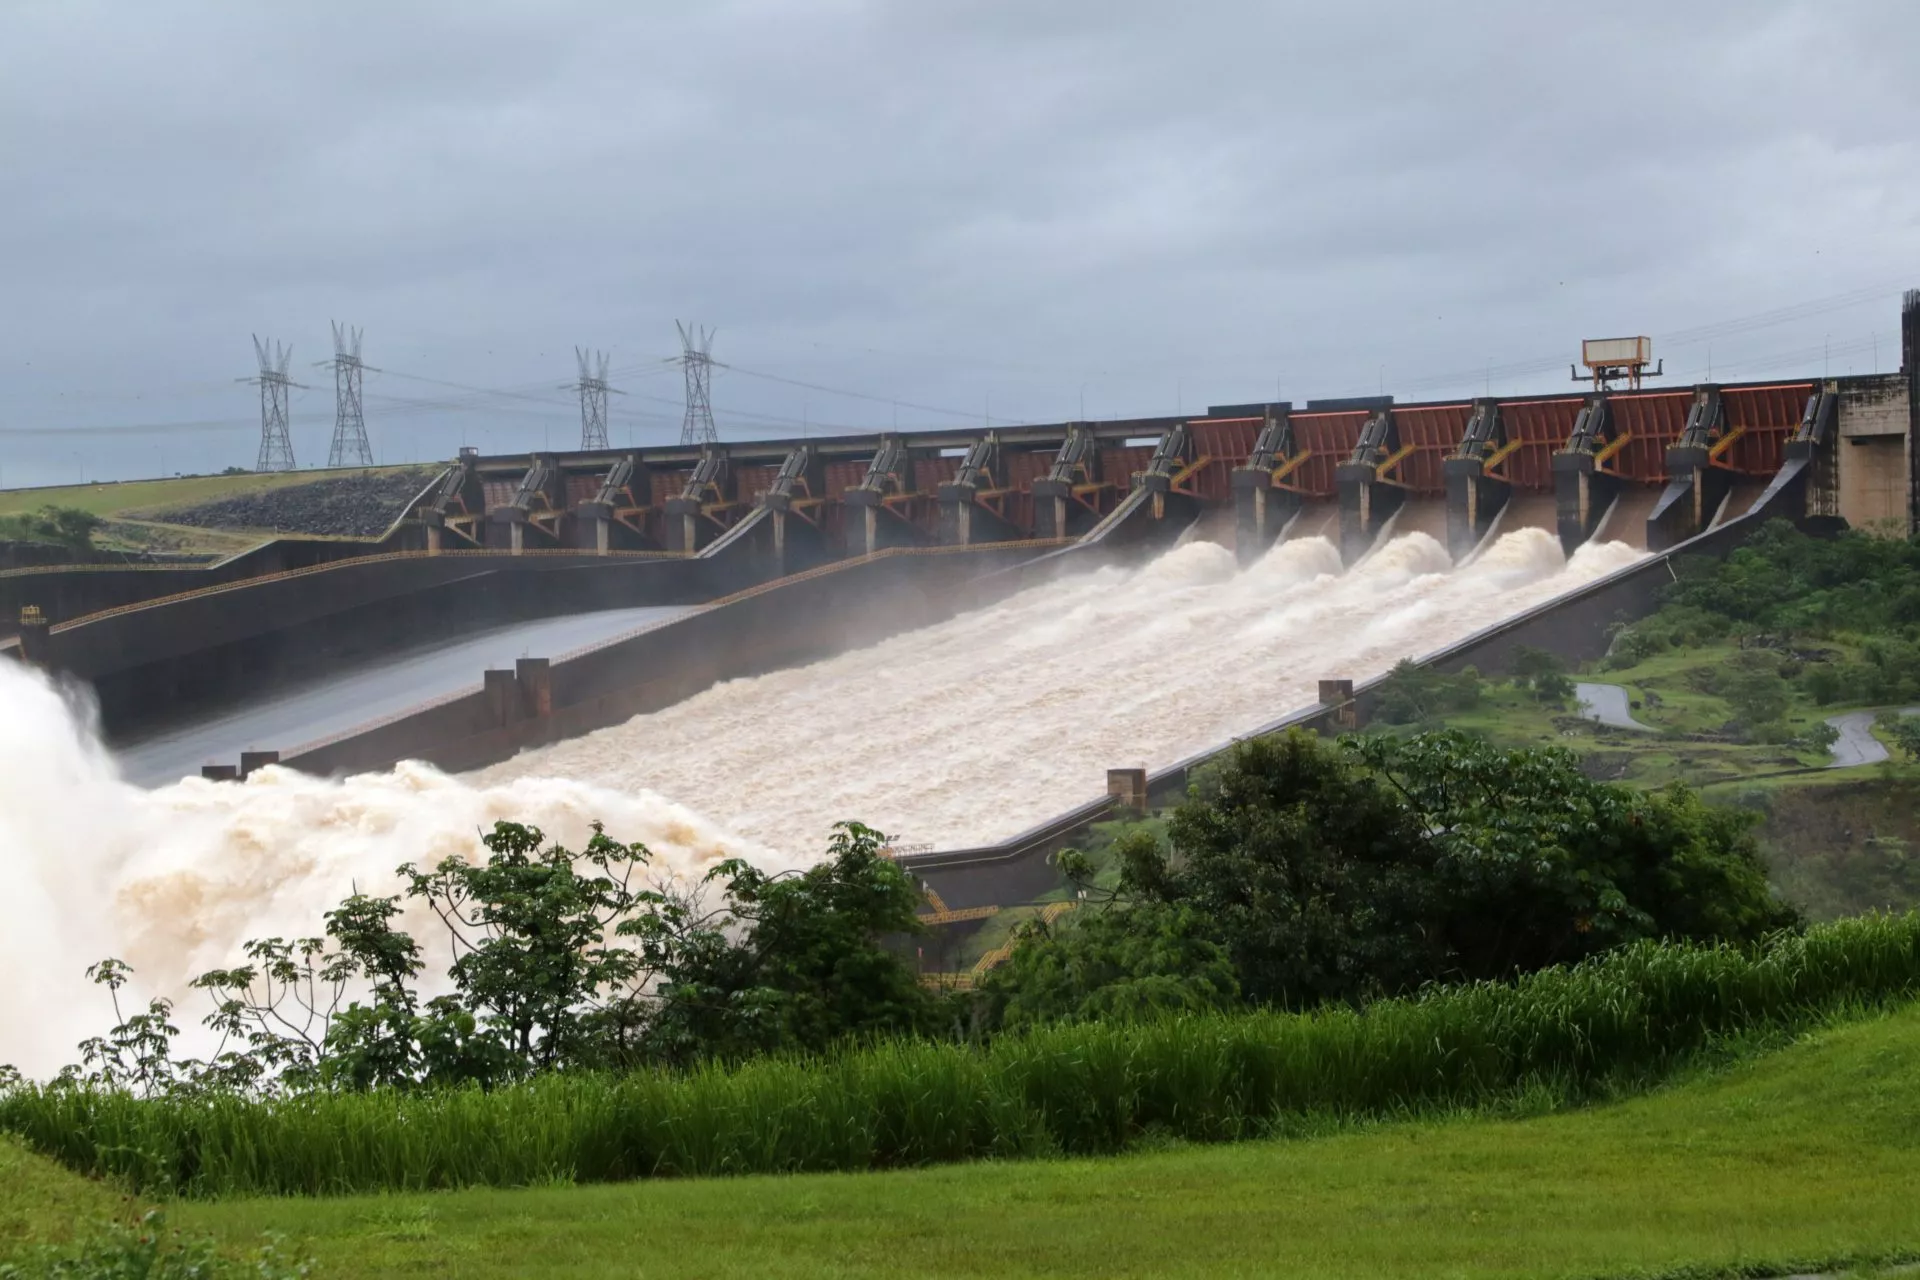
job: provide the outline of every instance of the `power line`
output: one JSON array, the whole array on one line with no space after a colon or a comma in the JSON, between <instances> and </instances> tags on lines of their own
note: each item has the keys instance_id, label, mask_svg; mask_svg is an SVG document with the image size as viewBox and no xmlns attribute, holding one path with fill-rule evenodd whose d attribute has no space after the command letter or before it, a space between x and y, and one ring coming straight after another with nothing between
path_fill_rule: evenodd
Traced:
<instances>
[{"instance_id":1,"label":"power line","mask_svg":"<svg viewBox=\"0 0 1920 1280\"><path fill-rule=\"evenodd\" d=\"M331 368L335 374L336 394L335 427L330 447L328 466L336 468L350 465L369 466L373 465L373 456L365 425L362 396L364 366L361 357L362 330L330 321L334 342L334 359L319 363L316 367Z\"/></svg>"},{"instance_id":2,"label":"power line","mask_svg":"<svg viewBox=\"0 0 1920 1280\"><path fill-rule=\"evenodd\" d=\"M879 396L797 380L729 364L729 370L746 376L832 395L912 409L918 411L976 420L982 415L972 411L926 405L893 397ZM1017 423L1018 419L997 419L1008 424Z\"/></svg>"}]
</instances>

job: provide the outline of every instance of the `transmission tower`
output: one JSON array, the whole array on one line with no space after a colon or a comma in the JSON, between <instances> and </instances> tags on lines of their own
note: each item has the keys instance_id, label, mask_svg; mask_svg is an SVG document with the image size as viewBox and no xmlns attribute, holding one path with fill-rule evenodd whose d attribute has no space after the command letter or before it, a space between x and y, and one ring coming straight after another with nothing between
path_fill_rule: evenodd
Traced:
<instances>
[{"instance_id":1,"label":"transmission tower","mask_svg":"<svg viewBox=\"0 0 1920 1280\"><path fill-rule=\"evenodd\" d=\"M259 386L260 391L261 441L255 470L261 472L286 471L294 469L295 463L288 425L289 388L305 386L293 382L287 374L292 350L283 344L265 342L255 334L253 338L259 371L256 377L237 380Z\"/></svg>"},{"instance_id":2,"label":"transmission tower","mask_svg":"<svg viewBox=\"0 0 1920 1280\"><path fill-rule=\"evenodd\" d=\"M690 329L686 324L676 321L682 344L682 354L675 362L682 365L685 376L685 408L680 444L716 444L718 439L711 407L711 371L716 365L710 354L713 331L697 327Z\"/></svg>"},{"instance_id":3,"label":"transmission tower","mask_svg":"<svg viewBox=\"0 0 1920 1280\"><path fill-rule=\"evenodd\" d=\"M578 378L575 383L566 384L560 389L577 391L579 395L582 431L581 449L585 451L609 449L608 425L608 394L626 394L607 382L609 354L576 347Z\"/></svg>"},{"instance_id":4,"label":"transmission tower","mask_svg":"<svg viewBox=\"0 0 1920 1280\"><path fill-rule=\"evenodd\" d=\"M331 321L335 354L332 360L319 363L316 367L330 368L334 371L336 391L336 422L327 464L331 468L373 465L373 456L366 430L362 405L362 386L365 367L361 358L362 330Z\"/></svg>"}]
</instances>

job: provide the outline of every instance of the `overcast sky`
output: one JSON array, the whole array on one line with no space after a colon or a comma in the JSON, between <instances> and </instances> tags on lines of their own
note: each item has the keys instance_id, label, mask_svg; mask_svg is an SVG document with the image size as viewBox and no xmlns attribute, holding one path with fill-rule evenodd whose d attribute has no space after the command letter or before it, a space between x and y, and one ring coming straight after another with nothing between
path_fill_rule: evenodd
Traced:
<instances>
[{"instance_id":1,"label":"overcast sky","mask_svg":"<svg viewBox=\"0 0 1920 1280\"><path fill-rule=\"evenodd\" d=\"M332 422L328 319L364 326L369 429L382 462L578 443L579 417L566 391L577 343L613 352L616 444L677 439L676 317L717 327L714 403L723 439L854 428L1192 412L1214 403L1391 392L1406 399L1564 389L1580 337L1651 333L1674 383L1793 374L1897 367L1898 290L1920 282L1920 7L1907 0L1562 4L987 3L275 3L0 0L0 486L252 465L258 440L251 332L292 344L296 456L323 463Z\"/></svg>"}]
</instances>

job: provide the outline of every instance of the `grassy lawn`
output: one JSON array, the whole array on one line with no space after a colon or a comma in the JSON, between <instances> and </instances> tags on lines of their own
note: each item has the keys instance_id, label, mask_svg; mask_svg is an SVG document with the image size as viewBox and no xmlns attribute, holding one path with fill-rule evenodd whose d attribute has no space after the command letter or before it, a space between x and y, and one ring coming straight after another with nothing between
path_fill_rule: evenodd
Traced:
<instances>
[{"instance_id":1,"label":"grassy lawn","mask_svg":"<svg viewBox=\"0 0 1920 1280\"><path fill-rule=\"evenodd\" d=\"M1786 770L1822 768L1831 756L1790 744L1748 743L1722 739L1722 729L1735 715L1726 702L1698 687L1701 676L1729 663L1739 651L1731 644L1667 651L1624 669L1591 669L1577 676L1581 680L1619 685L1627 689L1633 716L1652 732L1609 728L1581 718L1572 702L1561 708L1543 706L1499 677L1488 680L1481 705L1471 711L1447 712L1442 722L1507 746L1566 746L1592 758L1601 777L1655 787L1677 779L1701 787L1755 780ZM1797 734L1834 715L1862 708L1860 704L1815 705L1797 691L1784 721Z\"/></svg>"},{"instance_id":2,"label":"grassy lawn","mask_svg":"<svg viewBox=\"0 0 1920 1280\"><path fill-rule=\"evenodd\" d=\"M109 521L95 541L109 547L161 546L170 549L224 553L242 549L273 533L269 530L242 532L206 529L166 523L166 508L191 506L209 501L349 474L379 474L416 468L406 465L350 471L307 470L279 473L187 477L0 491L0 516L34 512L48 506L82 509Z\"/></svg>"},{"instance_id":3,"label":"grassy lawn","mask_svg":"<svg viewBox=\"0 0 1920 1280\"><path fill-rule=\"evenodd\" d=\"M309 1244L324 1275L497 1277L1271 1275L1297 1277L1602 1277L1750 1267L1744 1274L1847 1258L1888 1257L1920 1246L1920 1013L1920 1009L1820 1032L1793 1045L1624 1103L1537 1118L1401 1124L1319 1138L1180 1148L1110 1159L971 1165L875 1174L751 1178L321 1200L261 1200L176 1204L172 1221L248 1247L266 1230ZM0 1242L50 1234L112 1203L106 1192L0 1144Z\"/></svg>"}]
</instances>

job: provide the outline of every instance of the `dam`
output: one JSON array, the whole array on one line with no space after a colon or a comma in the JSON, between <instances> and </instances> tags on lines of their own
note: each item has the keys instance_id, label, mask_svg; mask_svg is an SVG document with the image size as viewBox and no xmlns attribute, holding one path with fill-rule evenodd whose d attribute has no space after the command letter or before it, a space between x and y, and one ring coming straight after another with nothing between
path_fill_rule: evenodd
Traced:
<instances>
[{"instance_id":1,"label":"dam","mask_svg":"<svg viewBox=\"0 0 1920 1280\"><path fill-rule=\"evenodd\" d=\"M1516 643L1595 657L1613 620L1652 609L1674 556L1724 553L1767 518L1824 527L1911 523L1912 374L1411 404L1386 399L1219 406L1189 417L647 450L455 459L380 543L269 545L207 569L24 570L0 576L10 664L0 664L7 813L0 834L9 892L35 907L18 944L72 974L102 954L123 954L161 985L228 960L241 938L305 930L352 885L378 885L397 863L471 850L476 829L500 817L535 823L572 842L595 820L654 849L661 871L690 875L726 856L791 867L817 856L832 821L855 817L897 836L905 865L955 912L1027 901L1057 881L1049 856L1094 821L1178 795L1190 769L1230 739L1289 723L1343 728L1364 720L1370 683L1403 657L1497 670ZM41 1025L64 1052L71 986L11 993L6 1025Z\"/></svg>"}]
</instances>

